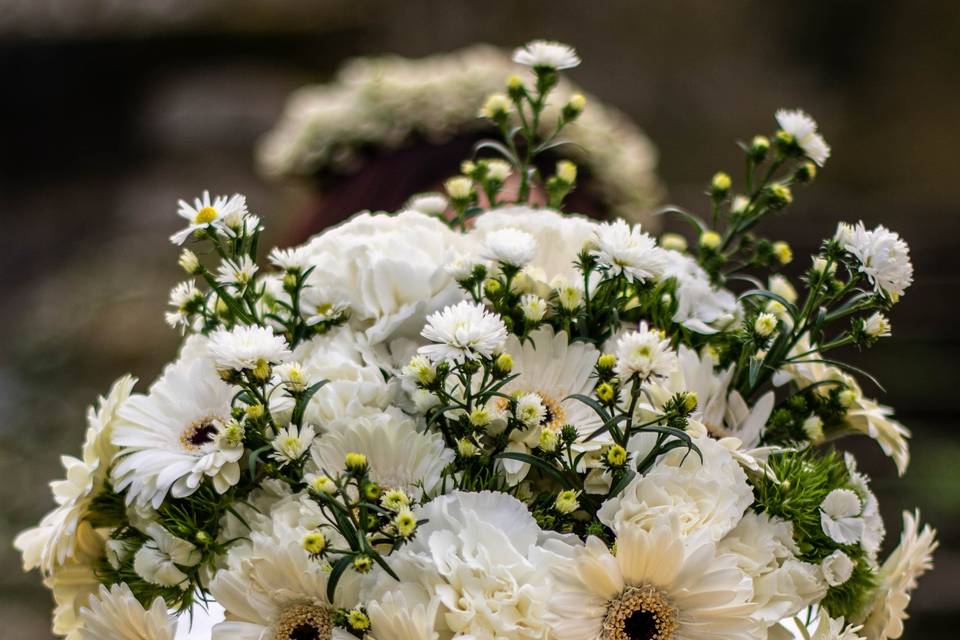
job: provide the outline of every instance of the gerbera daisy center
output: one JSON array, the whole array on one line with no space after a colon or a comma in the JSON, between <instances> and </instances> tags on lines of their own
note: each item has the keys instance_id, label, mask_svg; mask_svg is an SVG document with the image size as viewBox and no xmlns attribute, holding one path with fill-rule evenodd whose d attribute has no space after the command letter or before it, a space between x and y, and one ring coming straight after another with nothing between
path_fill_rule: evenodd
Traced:
<instances>
[{"instance_id":1,"label":"gerbera daisy center","mask_svg":"<svg viewBox=\"0 0 960 640\"><path fill-rule=\"evenodd\" d=\"M204 417L194 422L185 429L180 438L181 443L187 450L199 450L205 445L213 441L220 431L220 419L213 417Z\"/></svg>"},{"instance_id":2,"label":"gerbera daisy center","mask_svg":"<svg viewBox=\"0 0 960 640\"><path fill-rule=\"evenodd\" d=\"M273 640L330 640L332 636L332 628L328 611L323 608L311 605L301 604L285 610L278 621L276 631L273 636Z\"/></svg>"},{"instance_id":3,"label":"gerbera daisy center","mask_svg":"<svg viewBox=\"0 0 960 640\"><path fill-rule=\"evenodd\" d=\"M678 610L670 602L662 592L648 584L641 587L628 586L619 597L610 603L602 626L602 640L671 640L678 626Z\"/></svg>"}]
</instances>

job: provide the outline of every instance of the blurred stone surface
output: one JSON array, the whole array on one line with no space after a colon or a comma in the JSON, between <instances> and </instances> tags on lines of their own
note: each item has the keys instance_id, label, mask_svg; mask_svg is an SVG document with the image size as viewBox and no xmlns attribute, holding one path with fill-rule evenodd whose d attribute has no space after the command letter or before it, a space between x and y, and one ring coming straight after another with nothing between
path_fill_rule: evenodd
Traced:
<instances>
[{"instance_id":1,"label":"blurred stone surface","mask_svg":"<svg viewBox=\"0 0 960 640\"><path fill-rule=\"evenodd\" d=\"M895 338L855 358L885 382L883 398L915 432L914 463L902 481L870 440L848 441L874 479L893 543L898 535L899 510L916 506L942 531L937 571L922 580L905 638L941 637L959 621L955 583L960 577L960 443L955 433L960 411L952 402L960 375L960 341L954 327L960 283L956 246L960 233L955 154L960 145L960 86L952 80L960 63L960 5L947 2L830 3L700 2L470 2L466 0L349 3L284 0L280 2L106 2L119 18L97 23L97 14L77 10L94 2L0 0L0 73L6 87L0 106L0 213L4 222L0 268L5 297L0 313L5 338L0 345L0 461L6 476L0 490L0 638L47 638L50 601L36 574L22 575L10 543L15 532L35 522L51 505L45 482L60 475L59 453L75 452L83 435L85 407L119 375L130 370L147 385L174 354L178 336L162 323L168 289L181 278L167 236L176 229L175 201L203 190L246 193L252 209L263 216L273 238L280 238L304 202L303 194L290 187L265 183L253 172L252 145L275 119L289 90L325 78L346 57L390 51L418 56L482 41L511 47L535 36L561 39L577 46L586 62L572 74L584 87L634 116L658 145L670 202L702 209L704 183L720 167L737 176L741 156L732 141L773 129L772 112L780 106L801 106L816 116L835 153L813 187L798 190L796 207L768 227L772 236L790 239L798 256L814 248L839 219L889 224L911 243L918 281L891 315ZM58 8L76 17L68 28L42 13Z\"/></svg>"}]
</instances>

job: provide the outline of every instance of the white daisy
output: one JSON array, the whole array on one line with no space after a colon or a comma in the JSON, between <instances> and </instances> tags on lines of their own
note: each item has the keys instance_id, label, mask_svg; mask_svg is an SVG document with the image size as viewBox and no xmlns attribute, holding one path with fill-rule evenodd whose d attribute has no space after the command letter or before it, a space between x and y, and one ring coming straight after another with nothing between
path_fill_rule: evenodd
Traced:
<instances>
[{"instance_id":1,"label":"white daisy","mask_svg":"<svg viewBox=\"0 0 960 640\"><path fill-rule=\"evenodd\" d=\"M863 535L864 529L864 522L862 516L862 503L857 493L849 489L834 489L825 497L820 506L820 514L821 526L825 534L837 543L850 545L859 542Z\"/></svg>"},{"instance_id":2,"label":"white daisy","mask_svg":"<svg viewBox=\"0 0 960 640\"><path fill-rule=\"evenodd\" d=\"M175 536L158 523L149 523L144 531L150 538L135 552L133 565L136 573L148 583L165 587L177 586L185 591L190 585L187 574L182 571L181 567L194 567L201 561L201 554L194 544Z\"/></svg>"},{"instance_id":3,"label":"white daisy","mask_svg":"<svg viewBox=\"0 0 960 640\"><path fill-rule=\"evenodd\" d=\"M897 233L891 231L881 225L872 230L867 230L862 221L855 226L843 225L839 226L837 236L844 249L856 257L859 262L859 270L866 275L877 291L884 291L896 302L913 281L913 266L910 259L908 246Z\"/></svg>"},{"instance_id":4,"label":"white daisy","mask_svg":"<svg viewBox=\"0 0 960 640\"><path fill-rule=\"evenodd\" d=\"M534 237L528 233L515 228L503 228L489 233L486 237L482 257L491 261L505 264L520 269L532 260L537 250L537 243Z\"/></svg>"},{"instance_id":5,"label":"white daisy","mask_svg":"<svg viewBox=\"0 0 960 640\"><path fill-rule=\"evenodd\" d=\"M162 597L157 596L150 605L149 609L145 609L135 597L127 584L117 583L108 588L101 584L98 595L90 596L88 605L80 609L81 626L79 630L79 640L173 640L176 632L176 619L169 614Z\"/></svg>"},{"instance_id":6,"label":"white daisy","mask_svg":"<svg viewBox=\"0 0 960 640\"><path fill-rule=\"evenodd\" d=\"M936 538L936 532L928 525L920 528L919 513L914 514L904 511L903 516L903 527L900 542L881 567L878 574L879 582L864 621L864 635L871 640L885 640L889 638L900 638L903 632L903 622L907 617L906 610L919 577L932 568L932 556L939 544Z\"/></svg>"},{"instance_id":7,"label":"white daisy","mask_svg":"<svg viewBox=\"0 0 960 640\"><path fill-rule=\"evenodd\" d=\"M765 637L764 629L751 616L756 607L751 601L753 592L751 580L737 567L735 555L718 555L713 542L703 541L688 547L681 538L679 522L675 516L663 519L648 529L628 525L617 529L616 556L596 537L587 538L586 546L575 550L573 561L564 563L554 570L558 583L549 602L553 633L558 640L630 640L636 638L655 640L712 640L716 638L751 640Z\"/></svg>"},{"instance_id":8,"label":"white daisy","mask_svg":"<svg viewBox=\"0 0 960 640\"><path fill-rule=\"evenodd\" d=\"M192 279L178 284L170 291L169 303L175 310L166 314L165 318L168 324L174 328L188 325L192 314L202 307L203 295Z\"/></svg>"},{"instance_id":9,"label":"white daisy","mask_svg":"<svg viewBox=\"0 0 960 640\"><path fill-rule=\"evenodd\" d=\"M298 461L307 451L314 440L316 434L314 428L310 426L299 427L295 425L290 425L279 430L276 436L271 443L274 452L271 454L271 458L279 462L281 467L289 463Z\"/></svg>"},{"instance_id":10,"label":"white daisy","mask_svg":"<svg viewBox=\"0 0 960 640\"><path fill-rule=\"evenodd\" d=\"M230 330L220 328L210 336L209 351L218 368L232 370L255 369L266 364L278 364L291 355L286 341L282 336L276 335L269 327L239 325Z\"/></svg>"},{"instance_id":11,"label":"white daisy","mask_svg":"<svg viewBox=\"0 0 960 640\"><path fill-rule=\"evenodd\" d=\"M173 243L180 245L194 232L200 229L223 227L224 223L224 218L230 216L245 215L247 211L245 197L239 194L231 196L216 196L212 201L208 191L204 191L201 198L195 198L192 205L183 200L178 201L178 214L188 221L188 226L169 237Z\"/></svg>"},{"instance_id":12,"label":"white daisy","mask_svg":"<svg viewBox=\"0 0 960 640\"><path fill-rule=\"evenodd\" d=\"M605 267L610 274L617 275L623 274L634 281L643 282L661 277L667 266L667 258L664 250L657 246L655 239L642 231L640 225L631 226L621 219L611 222L606 222L599 225L594 234L595 249L590 252L601 266Z\"/></svg>"},{"instance_id":13,"label":"white daisy","mask_svg":"<svg viewBox=\"0 0 960 640\"><path fill-rule=\"evenodd\" d=\"M556 70L563 70L578 66L581 61L575 50L569 46L555 41L535 40L515 50L512 57L514 62L535 68L544 68Z\"/></svg>"},{"instance_id":14,"label":"white daisy","mask_svg":"<svg viewBox=\"0 0 960 640\"><path fill-rule=\"evenodd\" d=\"M217 282L224 285L231 285L241 289L248 286L252 281L254 276L259 268L248 255L244 255L236 260L223 260L218 267L218 274L216 278Z\"/></svg>"},{"instance_id":15,"label":"white daisy","mask_svg":"<svg viewBox=\"0 0 960 640\"><path fill-rule=\"evenodd\" d=\"M147 395L133 395L120 408L111 439L112 444L119 448L112 473L114 488L118 493L126 491L126 502L158 508L168 493L178 498L193 494L205 477L211 478L215 489L221 494L239 480L239 460L244 450L242 445L228 446L218 437L222 428L229 420L234 389L220 379L209 362L183 358L168 367Z\"/></svg>"},{"instance_id":16,"label":"white daisy","mask_svg":"<svg viewBox=\"0 0 960 640\"><path fill-rule=\"evenodd\" d=\"M656 329L650 329L644 320L640 325L639 331L633 331L622 334L617 341L616 346L617 363L614 369L624 382L636 374L642 380L654 377L666 377L677 367L677 357L664 333Z\"/></svg>"},{"instance_id":17,"label":"white daisy","mask_svg":"<svg viewBox=\"0 0 960 640\"><path fill-rule=\"evenodd\" d=\"M423 493L433 491L440 482L443 470L454 458L453 452L445 447L442 436L434 432L421 433L417 431L415 422L402 414L399 410L394 409L381 414L356 418L349 429L328 433L317 439L311 450L311 457L305 467L305 472L329 475L334 475L345 470L345 456L352 451L366 455L370 478L386 489L401 489L409 495L419 498Z\"/></svg>"},{"instance_id":18,"label":"white daisy","mask_svg":"<svg viewBox=\"0 0 960 640\"><path fill-rule=\"evenodd\" d=\"M459 282L473 277L474 273L478 266L487 266L481 261L464 255L456 254L446 266L445 269L450 276L455 280Z\"/></svg>"},{"instance_id":19,"label":"white daisy","mask_svg":"<svg viewBox=\"0 0 960 640\"><path fill-rule=\"evenodd\" d=\"M891 336L891 325L889 319L884 315L876 311L864 321L863 331L869 336L875 338Z\"/></svg>"},{"instance_id":20,"label":"white daisy","mask_svg":"<svg viewBox=\"0 0 960 640\"><path fill-rule=\"evenodd\" d=\"M406 208L430 216L442 216L449 206L449 202L445 196L439 193L424 193L413 197L407 203Z\"/></svg>"},{"instance_id":21,"label":"white daisy","mask_svg":"<svg viewBox=\"0 0 960 640\"><path fill-rule=\"evenodd\" d=\"M466 301L462 301L454 306L449 306L427 317L427 323L420 335L437 344L422 346L419 351L434 361L444 361L461 362L481 356L489 357L501 349L507 337L506 327L498 314L489 311L482 305Z\"/></svg>"},{"instance_id":22,"label":"white daisy","mask_svg":"<svg viewBox=\"0 0 960 640\"><path fill-rule=\"evenodd\" d=\"M555 534L542 531L523 503L508 494L492 492L466 493L457 491L437 498L414 511L417 518L428 520L419 529L415 539L390 556L391 566L401 578L400 582L392 580L379 570L373 573L365 587L365 599L369 608L392 620L404 620L405 626L424 629L427 633L417 638L496 638L543 639L551 636L544 617L550 598L550 568L566 560L571 548ZM384 627L385 639L407 639L406 635L392 634L390 627ZM437 610L434 620L427 620L423 612ZM419 608L419 613L398 608L411 606Z\"/></svg>"},{"instance_id":23,"label":"white daisy","mask_svg":"<svg viewBox=\"0 0 960 640\"><path fill-rule=\"evenodd\" d=\"M89 527L81 527L83 519L88 515L92 500L103 488L107 477L107 471L115 450L109 441L117 418L117 410L126 401L136 381L132 376L124 376L115 382L106 397L99 398L98 408L90 407L87 414L88 425L80 459L69 456L60 457L66 472L65 479L51 482L53 497L58 506L44 517L38 526L20 533L14 541L14 545L23 555L24 570L29 570L38 567L48 575L57 566L74 557L82 536Z\"/></svg>"},{"instance_id":24,"label":"white daisy","mask_svg":"<svg viewBox=\"0 0 960 640\"><path fill-rule=\"evenodd\" d=\"M830 155L830 148L823 138L817 131L817 124L811 117L801 110L791 110L781 109L776 112L776 119L781 129L792 136L808 158L814 161L818 165L822 167Z\"/></svg>"}]
</instances>

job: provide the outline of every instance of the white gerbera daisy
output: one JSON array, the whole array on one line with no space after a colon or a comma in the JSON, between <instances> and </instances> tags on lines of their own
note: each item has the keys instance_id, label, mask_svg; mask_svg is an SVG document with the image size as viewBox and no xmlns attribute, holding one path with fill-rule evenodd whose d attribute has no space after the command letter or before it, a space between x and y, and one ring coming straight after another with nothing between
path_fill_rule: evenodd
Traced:
<instances>
[{"instance_id":1,"label":"white gerbera daisy","mask_svg":"<svg viewBox=\"0 0 960 640\"><path fill-rule=\"evenodd\" d=\"M885 640L889 638L900 638L903 632L903 622L907 617L906 610L919 577L932 568L932 556L938 545L935 531L928 525L920 528L919 513L912 514L905 511L903 515L903 527L900 542L881 567L879 573L879 583L864 621L864 635L871 640Z\"/></svg>"},{"instance_id":2,"label":"white gerbera daisy","mask_svg":"<svg viewBox=\"0 0 960 640\"><path fill-rule=\"evenodd\" d=\"M454 306L449 306L427 317L427 323L420 335L437 344L423 346L418 351L435 361L445 361L460 362L480 356L490 357L502 348L507 336L507 330L500 316L487 310L483 305L464 301Z\"/></svg>"},{"instance_id":3,"label":"white gerbera daisy","mask_svg":"<svg viewBox=\"0 0 960 640\"><path fill-rule=\"evenodd\" d=\"M238 325L231 330L219 329L210 336L209 352L218 368L232 370L255 369L266 364L276 364L284 361L290 354L286 340L281 336L275 334L269 327Z\"/></svg>"},{"instance_id":4,"label":"white gerbera daisy","mask_svg":"<svg viewBox=\"0 0 960 640\"><path fill-rule=\"evenodd\" d=\"M623 274L632 280L643 282L661 277L667 266L667 258L664 250L657 246L655 239L642 231L640 225L631 226L621 219L611 222L606 222L598 226L594 235L595 249L590 252L593 257L613 275Z\"/></svg>"},{"instance_id":5,"label":"white gerbera daisy","mask_svg":"<svg viewBox=\"0 0 960 640\"><path fill-rule=\"evenodd\" d=\"M553 633L558 640L710 640L717 638L751 640L765 637L764 628L750 616L757 606L751 602L753 594L751 580L737 567L734 555L718 555L713 542L703 541L688 547L681 538L679 521L674 517L664 518L648 529L628 525L617 529L616 556L599 539L591 536L584 547L575 550L573 561L565 563L553 570L558 582L549 603Z\"/></svg>"},{"instance_id":6,"label":"white gerbera daisy","mask_svg":"<svg viewBox=\"0 0 960 640\"><path fill-rule=\"evenodd\" d=\"M664 333L656 329L650 329L644 320L640 325L639 331L633 331L620 335L616 345L617 362L615 370L624 382L636 374L642 380L666 377L677 367L677 357Z\"/></svg>"},{"instance_id":7,"label":"white gerbera daisy","mask_svg":"<svg viewBox=\"0 0 960 640\"><path fill-rule=\"evenodd\" d=\"M403 625L427 631L420 637L447 640L460 637L535 639L551 637L544 617L551 596L549 568L567 560L571 549L555 534L541 531L524 504L512 496L495 492L466 493L457 491L437 498L414 511L417 518L428 520L419 529L415 539L390 556L391 566L401 578L400 583L390 579L378 569L366 585L364 602L382 619L403 620ZM391 627L383 627L385 640L406 640L410 637L394 633ZM424 614L435 609L435 617L428 620Z\"/></svg>"},{"instance_id":8,"label":"white gerbera daisy","mask_svg":"<svg viewBox=\"0 0 960 640\"><path fill-rule=\"evenodd\" d=\"M400 489L417 499L424 491L430 492L439 484L443 470L454 458L453 452L445 447L442 436L434 432L418 433L415 422L394 409L381 414L356 418L350 428L325 434L315 442L311 450L311 459L306 463L305 472L334 475L344 470L346 454L353 452L366 455L370 478L386 489Z\"/></svg>"},{"instance_id":9,"label":"white gerbera daisy","mask_svg":"<svg viewBox=\"0 0 960 640\"><path fill-rule=\"evenodd\" d=\"M581 61L575 50L568 45L554 41L534 40L515 50L512 57L514 62L535 68L541 68L557 70L563 70L578 66Z\"/></svg>"},{"instance_id":10,"label":"white gerbera daisy","mask_svg":"<svg viewBox=\"0 0 960 640\"><path fill-rule=\"evenodd\" d=\"M209 586L210 593L225 609L225 621L214 626L212 640L294 640L307 639L330 640L353 640L354 636L332 624L334 608L355 606L357 602L357 573L347 571L337 585L335 602L331 603L326 594L330 571L329 564L314 559L301 544L306 530L299 526L293 527L276 518L270 531L254 531L249 534L249 541L232 546L226 557L226 567L216 573Z\"/></svg>"},{"instance_id":11,"label":"white gerbera daisy","mask_svg":"<svg viewBox=\"0 0 960 640\"><path fill-rule=\"evenodd\" d=\"M126 502L158 508L168 493L178 498L193 494L205 477L210 477L217 492L222 493L239 480L239 460L244 450L243 445L221 441L220 432L229 420L234 389L222 381L208 361L185 358L169 366L147 395L133 395L120 408L111 439L112 444L119 448L112 474L115 490L119 493L127 490Z\"/></svg>"},{"instance_id":12,"label":"white gerbera daisy","mask_svg":"<svg viewBox=\"0 0 960 640\"><path fill-rule=\"evenodd\" d=\"M801 110L791 110L781 109L776 112L776 119L781 129L792 136L808 158L814 161L818 166L823 166L830 155L830 148L824 139L817 131L817 124L811 117Z\"/></svg>"},{"instance_id":13,"label":"white gerbera daisy","mask_svg":"<svg viewBox=\"0 0 960 640\"><path fill-rule=\"evenodd\" d=\"M534 237L528 233L515 228L503 228L489 233L486 237L482 257L491 261L505 264L517 268L521 268L530 262L536 253L537 243Z\"/></svg>"},{"instance_id":14,"label":"white gerbera daisy","mask_svg":"<svg viewBox=\"0 0 960 640\"><path fill-rule=\"evenodd\" d=\"M884 291L896 302L913 281L913 266L910 259L908 246L898 234L880 225L872 230L867 230L861 220L856 226L840 225L837 236L844 249L856 257L859 262L859 270L866 275L877 291Z\"/></svg>"},{"instance_id":15,"label":"white gerbera daisy","mask_svg":"<svg viewBox=\"0 0 960 640\"><path fill-rule=\"evenodd\" d=\"M19 533L13 544L23 555L24 570L40 567L48 575L57 566L74 557L78 548L82 520L87 516L93 497L103 488L109 465L115 450L110 441L119 408L127 399L136 381L132 376L124 376L115 382L106 397L99 398L99 408L89 407L87 415L88 425L80 459L63 455L61 459L66 472L65 479L51 482L53 497L58 506L44 517L38 526Z\"/></svg>"},{"instance_id":16,"label":"white gerbera daisy","mask_svg":"<svg viewBox=\"0 0 960 640\"><path fill-rule=\"evenodd\" d=\"M80 609L81 626L79 630L80 640L173 640L176 630L176 619L169 614L162 597L157 596L148 609L143 608L126 583L117 583L108 588L101 584L98 595L90 596L88 605Z\"/></svg>"},{"instance_id":17,"label":"white gerbera daisy","mask_svg":"<svg viewBox=\"0 0 960 640\"><path fill-rule=\"evenodd\" d=\"M195 198L192 205L183 200L178 201L178 214L188 221L188 226L169 237L173 243L180 245L194 232L201 229L223 227L225 223L224 218L245 215L247 211L245 197L239 194L231 196L216 196L212 201L208 191L204 191L201 198Z\"/></svg>"}]
</instances>

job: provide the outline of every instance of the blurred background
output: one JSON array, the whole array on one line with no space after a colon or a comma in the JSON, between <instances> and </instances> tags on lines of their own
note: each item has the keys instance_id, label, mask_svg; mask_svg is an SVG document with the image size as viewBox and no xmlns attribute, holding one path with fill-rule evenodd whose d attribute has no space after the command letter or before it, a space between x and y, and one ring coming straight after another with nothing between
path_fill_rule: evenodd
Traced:
<instances>
[{"instance_id":1,"label":"blurred background","mask_svg":"<svg viewBox=\"0 0 960 640\"><path fill-rule=\"evenodd\" d=\"M287 0L0 0L0 216L0 277L3 281L0 352L0 638L48 638L51 602L36 573L23 575L11 546L13 536L52 507L45 481L60 476L59 453L76 453L83 435L85 406L125 370L149 382L173 355L179 336L162 322L168 289L182 277L167 236L178 227L175 201L203 191L246 193L251 209L263 216L271 241L286 237L309 199L304 188L260 179L252 159L256 142L276 121L288 94L302 84L326 80L349 57L392 52L415 57L482 42L511 47L538 36L574 44L585 63L570 74L582 87L630 115L658 145L667 201L702 211L704 185L718 168L737 176L743 159L733 141L775 129L771 114L780 106L805 108L818 120L834 154L812 187L799 190L791 214L768 225L770 237L789 239L799 257L814 249L840 219L891 226L911 244L917 281L891 315L895 338L853 358L886 383L883 399L914 432L913 463L903 480L871 440L849 441L873 479L887 521L889 547L899 538L899 512L916 504L941 533L936 571L920 581L905 638L942 637L960 621L956 585L960 578L960 408L953 404L960 376L960 344L954 318L960 286L957 150L960 146L960 3L839 1L827 3L715 2L583 2Z\"/></svg>"}]
</instances>

